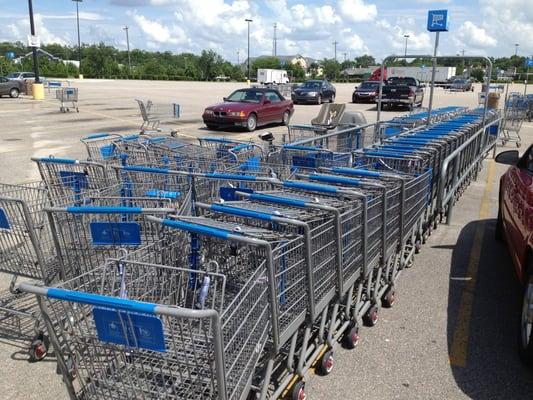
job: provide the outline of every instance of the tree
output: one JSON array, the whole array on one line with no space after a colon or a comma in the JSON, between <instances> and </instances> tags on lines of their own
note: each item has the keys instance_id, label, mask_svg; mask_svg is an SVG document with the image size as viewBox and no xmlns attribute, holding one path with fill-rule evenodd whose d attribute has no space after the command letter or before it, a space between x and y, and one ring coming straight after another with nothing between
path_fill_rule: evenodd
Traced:
<instances>
[{"instance_id":1,"label":"tree","mask_svg":"<svg viewBox=\"0 0 533 400\"><path fill-rule=\"evenodd\" d=\"M312 79L315 79L319 74L320 65L318 63L314 62L309 65L308 70L309 74L310 74Z\"/></svg>"},{"instance_id":2,"label":"tree","mask_svg":"<svg viewBox=\"0 0 533 400\"><path fill-rule=\"evenodd\" d=\"M301 80L305 79L305 71L299 63L291 64L293 63L287 63L283 68L287 71L288 75L294 80Z\"/></svg>"},{"instance_id":3,"label":"tree","mask_svg":"<svg viewBox=\"0 0 533 400\"><path fill-rule=\"evenodd\" d=\"M471 77L475 79L477 81L482 82L484 78L485 74L483 70L480 68L473 68L471 72Z\"/></svg>"},{"instance_id":4,"label":"tree","mask_svg":"<svg viewBox=\"0 0 533 400\"><path fill-rule=\"evenodd\" d=\"M339 62L333 59L325 59L322 61L322 65L324 73L324 77L331 80L336 79L340 72L340 66Z\"/></svg>"},{"instance_id":5,"label":"tree","mask_svg":"<svg viewBox=\"0 0 533 400\"><path fill-rule=\"evenodd\" d=\"M222 57L212 50L207 51L203 50L200 57L198 61L198 66L200 74L200 79L205 80L212 80L221 73L221 66L223 62Z\"/></svg>"},{"instance_id":6,"label":"tree","mask_svg":"<svg viewBox=\"0 0 533 400\"><path fill-rule=\"evenodd\" d=\"M376 62L373 56L364 54L366 55L358 57L357 56L354 60L356 65L361 67L364 68L374 65L376 65Z\"/></svg>"},{"instance_id":7,"label":"tree","mask_svg":"<svg viewBox=\"0 0 533 400\"><path fill-rule=\"evenodd\" d=\"M257 76L257 69L282 69L282 67L279 59L275 57L266 56L264 57L260 57L254 60L251 65L251 73L250 71L251 76Z\"/></svg>"}]
</instances>

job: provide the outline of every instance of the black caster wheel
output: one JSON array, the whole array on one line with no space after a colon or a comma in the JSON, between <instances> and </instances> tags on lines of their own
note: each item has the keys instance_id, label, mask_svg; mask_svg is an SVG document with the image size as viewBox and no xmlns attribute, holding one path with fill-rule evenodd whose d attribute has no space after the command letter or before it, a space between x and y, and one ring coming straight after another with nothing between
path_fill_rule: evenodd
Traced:
<instances>
[{"instance_id":1,"label":"black caster wheel","mask_svg":"<svg viewBox=\"0 0 533 400\"><path fill-rule=\"evenodd\" d=\"M391 287L384 295L382 299L382 303L383 307L388 308L392 308L394 304L396 299L396 295L395 288Z\"/></svg>"},{"instance_id":2,"label":"black caster wheel","mask_svg":"<svg viewBox=\"0 0 533 400\"><path fill-rule=\"evenodd\" d=\"M319 374L324 376L329 374L333 369L334 365L334 361L333 352L332 350L328 350L322 357L319 364L318 369Z\"/></svg>"},{"instance_id":3,"label":"black caster wheel","mask_svg":"<svg viewBox=\"0 0 533 400\"><path fill-rule=\"evenodd\" d=\"M31 362L35 362L43 360L48 354L49 342L47 338L42 334L38 334L32 342L29 349L29 356Z\"/></svg>"},{"instance_id":4,"label":"black caster wheel","mask_svg":"<svg viewBox=\"0 0 533 400\"><path fill-rule=\"evenodd\" d=\"M304 382L300 381L294 385L294 386L291 392L291 400L304 400L306 399L305 388Z\"/></svg>"},{"instance_id":5,"label":"black caster wheel","mask_svg":"<svg viewBox=\"0 0 533 400\"><path fill-rule=\"evenodd\" d=\"M376 305L372 305L363 317L363 321L365 325L371 327L376 325L378 321L378 308Z\"/></svg>"},{"instance_id":6,"label":"black caster wheel","mask_svg":"<svg viewBox=\"0 0 533 400\"><path fill-rule=\"evenodd\" d=\"M76 112L79 113L79 109L77 108L76 107Z\"/></svg>"},{"instance_id":7,"label":"black caster wheel","mask_svg":"<svg viewBox=\"0 0 533 400\"><path fill-rule=\"evenodd\" d=\"M420 240L416 240L415 243L415 254L419 254L420 252L421 247L422 245Z\"/></svg>"},{"instance_id":8,"label":"black caster wheel","mask_svg":"<svg viewBox=\"0 0 533 400\"><path fill-rule=\"evenodd\" d=\"M76 379L77 375L77 365L74 356L69 356L66 361L66 364L69 376L72 381Z\"/></svg>"},{"instance_id":9,"label":"black caster wheel","mask_svg":"<svg viewBox=\"0 0 533 400\"><path fill-rule=\"evenodd\" d=\"M354 326L350 328L343 338L343 342L346 348L350 349L354 349L357 345L359 341L360 337L359 332L359 328L356 324Z\"/></svg>"}]
</instances>

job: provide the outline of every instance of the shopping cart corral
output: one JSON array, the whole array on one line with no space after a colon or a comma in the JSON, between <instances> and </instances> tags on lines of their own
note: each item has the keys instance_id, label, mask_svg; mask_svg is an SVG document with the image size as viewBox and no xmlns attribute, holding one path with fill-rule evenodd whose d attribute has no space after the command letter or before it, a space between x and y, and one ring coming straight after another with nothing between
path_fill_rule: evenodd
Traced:
<instances>
[{"instance_id":1,"label":"shopping cart corral","mask_svg":"<svg viewBox=\"0 0 533 400\"><path fill-rule=\"evenodd\" d=\"M445 214L450 219L452 205L478 173L485 155L495 146L502 118L498 112L450 107L434 113L430 121L415 115L393 122L402 130L385 138L376 124L341 123L347 112L329 130L329 125L302 131L283 144L269 141L267 150L259 143L218 138L202 138L198 144L185 143L176 137L157 133L123 136L99 133L83 139L91 162L49 157L36 158L47 200L39 209L39 224L49 232L41 244L51 274L33 274L37 282L12 285L27 297L35 294L69 394L72 399L144 398L201 399L301 399L305 394L305 381L315 367L322 375L332 372L338 347L354 348L359 341L361 325L373 326L378 322L381 308L395 305L398 279L411 267L424 242ZM4 272L22 276L40 260L25 256L28 243L36 249L28 223L15 240L10 203L0 202L0 259L19 260L16 268ZM14 309L26 307L21 301Z\"/></svg>"}]
</instances>

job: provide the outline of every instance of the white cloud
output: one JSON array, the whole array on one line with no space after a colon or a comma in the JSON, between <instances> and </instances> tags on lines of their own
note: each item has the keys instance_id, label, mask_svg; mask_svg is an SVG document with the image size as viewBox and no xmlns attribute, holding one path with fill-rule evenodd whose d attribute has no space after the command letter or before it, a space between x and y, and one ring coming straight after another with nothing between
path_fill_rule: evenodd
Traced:
<instances>
[{"instance_id":1,"label":"white cloud","mask_svg":"<svg viewBox=\"0 0 533 400\"><path fill-rule=\"evenodd\" d=\"M133 18L137 25L144 33L148 38L149 41L153 43L158 43L179 44L187 42L187 36L183 30L183 29L176 25L169 27L157 21L150 20L136 11L131 12L126 13Z\"/></svg>"},{"instance_id":2,"label":"white cloud","mask_svg":"<svg viewBox=\"0 0 533 400\"><path fill-rule=\"evenodd\" d=\"M465 21L460 27L458 31L458 37L464 42L473 46L480 47L495 47L497 44L497 40L493 37L483 28L477 26L470 21Z\"/></svg>"},{"instance_id":3,"label":"white cloud","mask_svg":"<svg viewBox=\"0 0 533 400\"><path fill-rule=\"evenodd\" d=\"M339 0L338 4L340 9L341 14L347 19L353 22L358 22L369 21L375 19L377 15L377 8L375 4L367 4L362 0Z\"/></svg>"},{"instance_id":4,"label":"white cloud","mask_svg":"<svg viewBox=\"0 0 533 400\"><path fill-rule=\"evenodd\" d=\"M94 21L98 21L102 20L111 19L111 17L103 16L97 13L91 12L79 11L79 19L81 20ZM43 19L61 20L62 19L76 19L76 13L69 13L71 14L59 15L49 15L43 14L41 15Z\"/></svg>"}]
</instances>

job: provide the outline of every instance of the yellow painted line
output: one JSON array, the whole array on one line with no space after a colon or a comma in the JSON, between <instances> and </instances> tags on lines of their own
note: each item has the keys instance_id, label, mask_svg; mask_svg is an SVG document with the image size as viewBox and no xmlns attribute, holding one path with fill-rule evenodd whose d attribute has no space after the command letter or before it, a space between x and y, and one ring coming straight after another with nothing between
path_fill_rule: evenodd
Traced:
<instances>
[{"instance_id":1,"label":"yellow painted line","mask_svg":"<svg viewBox=\"0 0 533 400\"><path fill-rule=\"evenodd\" d=\"M493 185L495 170L495 164L494 160L488 160L488 167L487 180L483 196L479 213L480 222L477 226L474 235L466 276L471 278L465 282L461 297L455 330L454 331L449 357L450 365L457 367L465 367L468 353L468 345L471 319L477 279L477 275L481 253L485 227L485 220L489 216L490 202L490 197Z\"/></svg>"}]
</instances>

